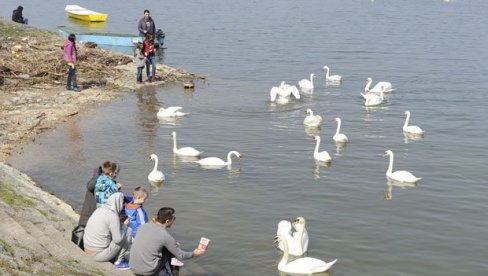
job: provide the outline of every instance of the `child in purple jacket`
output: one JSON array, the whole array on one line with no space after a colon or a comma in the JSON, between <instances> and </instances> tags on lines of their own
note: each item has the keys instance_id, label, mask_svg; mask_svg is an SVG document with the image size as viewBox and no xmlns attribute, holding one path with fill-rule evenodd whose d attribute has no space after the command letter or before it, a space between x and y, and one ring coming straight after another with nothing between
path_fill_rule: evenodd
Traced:
<instances>
[{"instance_id":1,"label":"child in purple jacket","mask_svg":"<svg viewBox=\"0 0 488 276\"><path fill-rule=\"evenodd\" d=\"M68 67L68 74L66 88L68 90L72 90L75 92L79 92L79 89L77 85L76 72L75 61L76 63L77 54L76 39L75 34L71 33L68 37L68 38L65 42L65 52L64 59L67 63Z\"/></svg>"}]
</instances>

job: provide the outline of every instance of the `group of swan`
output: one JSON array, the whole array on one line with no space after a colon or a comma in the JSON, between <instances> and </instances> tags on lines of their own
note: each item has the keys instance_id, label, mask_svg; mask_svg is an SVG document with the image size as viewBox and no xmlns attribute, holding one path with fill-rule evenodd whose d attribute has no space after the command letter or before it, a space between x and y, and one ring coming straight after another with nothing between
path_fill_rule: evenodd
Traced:
<instances>
[{"instance_id":1,"label":"group of swan","mask_svg":"<svg viewBox=\"0 0 488 276\"><path fill-rule=\"evenodd\" d=\"M281 272L293 274L309 274L324 272L334 265L338 261L336 259L328 263L316 258L306 257L301 257L289 262L288 261L289 255L297 256L301 256L307 252L309 240L308 234L305 227L307 223L303 217L297 217L291 224L289 221L283 220L278 223L277 235L274 242L278 244L278 248L283 251L283 256L278 265L278 268ZM292 234L292 224L295 231Z\"/></svg>"},{"instance_id":2,"label":"group of swan","mask_svg":"<svg viewBox=\"0 0 488 276\"><path fill-rule=\"evenodd\" d=\"M270 97L271 102L276 102L280 104L284 104L289 102L291 94L296 100L300 99L300 94L296 86L287 84L286 83L285 81L282 81L279 87L273 87L270 91Z\"/></svg>"},{"instance_id":3,"label":"group of swan","mask_svg":"<svg viewBox=\"0 0 488 276\"><path fill-rule=\"evenodd\" d=\"M322 121L322 117L319 115L314 115L313 111L309 108L304 112L308 114L309 115L305 117L304 122L303 122L305 126L310 127L319 127Z\"/></svg>"},{"instance_id":4,"label":"group of swan","mask_svg":"<svg viewBox=\"0 0 488 276\"><path fill-rule=\"evenodd\" d=\"M362 92L361 95L365 100L364 106L376 106L382 104L384 101L384 93L388 93L393 91L396 89L393 89L392 84L389 82L382 81L377 83L373 88L370 88L370 87L372 83L372 78L368 77L367 80L366 85L364 89L364 95Z\"/></svg>"},{"instance_id":5,"label":"group of swan","mask_svg":"<svg viewBox=\"0 0 488 276\"><path fill-rule=\"evenodd\" d=\"M300 256L307 252L309 240L308 233L305 227L307 223L303 217L297 217L291 224L288 220L283 220L278 223L277 232L277 236L281 235L286 241L288 245L287 249L289 254L296 256ZM279 241L278 246L280 250L284 251L284 243ZM294 228L295 232L292 233L292 227Z\"/></svg>"}]
</instances>

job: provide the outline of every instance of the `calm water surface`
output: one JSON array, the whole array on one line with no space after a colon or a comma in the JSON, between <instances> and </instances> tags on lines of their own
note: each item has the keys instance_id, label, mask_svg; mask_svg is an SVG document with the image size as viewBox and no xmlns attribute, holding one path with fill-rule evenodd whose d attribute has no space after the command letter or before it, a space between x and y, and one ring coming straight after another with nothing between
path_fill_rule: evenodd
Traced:
<instances>
[{"instance_id":1,"label":"calm water surface","mask_svg":"<svg viewBox=\"0 0 488 276\"><path fill-rule=\"evenodd\" d=\"M119 179L127 193L139 184L148 187L147 176L153 165L147 158L154 152L160 156L160 167L169 179L158 192L153 191L145 206L151 216L162 206L176 207L178 219L172 230L185 249L191 250L203 235L213 240L205 257L186 261L186 270L193 275L278 275L276 265L281 255L271 244L279 220L305 216L311 241L308 255L327 260L340 259L329 274L338 275L484 275L488 272L487 191L485 177L487 166L487 119L488 2L482 0L426 1L343 1L337 0L269 1L147 1L129 2L88 0L82 6L110 14L106 25L91 27L113 32L133 33L144 8L150 9L157 25L167 33L164 63L207 75L207 81L198 83L193 92L174 86L127 91L117 100L94 110L85 116L42 135L10 158L9 162L29 174L45 188L80 209L88 180L94 167L108 159L121 163L123 169ZM245 156L233 162L232 169L206 170L173 156L171 131L177 131L180 146L191 146L204 151L204 156L225 157L229 150L237 150ZM54 30L59 25L75 25L64 14L65 1L23 1L24 13L33 25ZM283 79L292 84L312 73L316 74L315 91L287 105L277 106L269 103L269 90ZM367 77L391 82L396 89L381 107L364 109L360 95ZM406 169L423 178L416 187L388 186L385 176L388 159L382 156L387 148L395 153L394 169ZM160 122L155 115L159 106L181 105L190 115L176 122ZM404 138L402 130L405 109L412 112L411 122L426 130L425 138L418 140ZM326 150L334 157L330 167L316 165L313 158L314 143L312 135L322 136L321 150ZM306 107L325 118L320 131L310 131L303 128ZM332 139L335 129L334 117L342 117L342 130L351 140L346 148L337 148ZM322 67L326 64L345 79L340 86L325 86ZM9 17L19 1L8 0L3 3L2 16Z\"/></svg>"}]
</instances>

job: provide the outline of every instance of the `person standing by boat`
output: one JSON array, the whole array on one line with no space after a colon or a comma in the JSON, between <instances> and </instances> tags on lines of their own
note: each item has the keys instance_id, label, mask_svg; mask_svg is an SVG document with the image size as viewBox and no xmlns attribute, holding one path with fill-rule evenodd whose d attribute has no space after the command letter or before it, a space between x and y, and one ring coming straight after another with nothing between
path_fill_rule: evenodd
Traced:
<instances>
[{"instance_id":1,"label":"person standing by boat","mask_svg":"<svg viewBox=\"0 0 488 276\"><path fill-rule=\"evenodd\" d=\"M148 82L151 82L155 80L156 66L156 59L155 55L156 53L156 49L154 43L154 38L151 34L147 34L145 39L143 43L143 53L146 59L146 72L148 80Z\"/></svg>"},{"instance_id":2,"label":"person standing by boat","mask_svg":"<svg viewBox=\"0 0 488 276\"><path fill-rule=\"evenodd\" d=\"M65 53L64 58L67 63L68 67L68 74L66 88L68 90L72 90L75 92L79 92L79 89L77 85L76 70L75 64L77 56L76 38L75 34L71 33L68 37L65 42Z\"/></svg>"},{"instance_id":3,"label":"person standing by boat","mask_svg":"<svg viewBox=\"0 0 488 276\"><path fill-rule=\"evenodd\" d=\"M140 19L138 23L138 28L140 36L145 38L148 34L152 35L154 38L156 33L156 29L155 24L153 20L150 16L150 11L148 10L144 10L144 14L143 18Z\"/></svg>"},{"instance_id":4,"label":"person standing by boat","mask_svg":"<svg viewBox=\"0 0 488 276\"><path fill-rule=\"evenodd\" d=\"M13 10L12 17L12 21L23 24L28 24L28 19L23 17L22 12L23 12L23 8L22 6L18 6L16 10Z\"/></svg>"}]
</instances>

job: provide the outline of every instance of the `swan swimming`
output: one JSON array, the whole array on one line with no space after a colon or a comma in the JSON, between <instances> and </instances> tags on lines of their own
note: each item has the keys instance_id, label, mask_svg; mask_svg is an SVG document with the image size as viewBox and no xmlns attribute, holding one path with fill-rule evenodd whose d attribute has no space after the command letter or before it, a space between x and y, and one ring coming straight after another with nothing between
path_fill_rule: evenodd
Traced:
<instances>
[{"instance_id":1,"label":"swan swimming","mask_svg":"<svg viewBox=\"0 0 488 276\"><path fill-rule=\"evenodd\" d=\"M157 170L158 166L158 156L154 153L150 155L150 159L154 161L155 161L154 167L152 171L148 174L148 179L151 184L155 186L157 186L162 183L165 179L165 177L163 173L161 171Z\"/></svg>"},{"instance_id":2,"label":"swan swimming","mask_svg":"<svg viewBox=\"0 0 488 276\"><path fill-rule=\"evenodd\" d=\"M310 80L306 79L303 79L298 82L300 88L305 89L314 89L313 79L315 75L313 74L315 73L311 73L310 76Z\"/></svg>"},{"instance_id":3,"label":"swan swimming","mask_svg":"<svg viewBox=\"0 0 488 276\"><path fill-rule=\"evenodd\" d=\"M157 117L163 118L172 117L180 117L190 114L179 111L183 108L179 106L171 106L167 108L165 108L161 107L158 112L157 115Z\"/></svg>"},{"instance_id":4,"label":"swan swimming","mask_svg":"<svg viewBox=\"0 0 488 276\"><path fill-rule=\"evenodd\" d=\"M325 80L329 82L341 82L342 80L342 76L338 75L329 75L329 72L330 70L328 66L325 66L322 68L326 70L326 75Z\"/></svg>"},{"instance_id":5,"label":"swan swimming","mask_svg":"<svg viewBox=\"0 0 488 276\"><path fill-rule=\"evenodd\" d=\"M232 164L232 161L231 156L234 155L239 158L241 158L242 157L240 153L236 151L230 151L227 156L227 161L225 161L217 157L208 157L194 162L198 162L201 166L212 167L221 167Z\"/></svg>"},{"instance_id":6,"label":"swan swimming","mask_svg":"<svg viewBox=\"0 0 488 276\"><path fill-rule=\"evenodd\" d=\"M285 273L294 274L311 274L315 273L324 272L330 269L337 261L336 259L328 263L316 258L306 257L299 258L292 261L288 262L289 257L287 240L283 236L279 235L275 238L275 242L282 242L284 247L283 256L278 265L278 270Z\"/></svg>"},{"instance_id":7,"label":"swan swimming","mask_svg":"<svg viewBox=\"0 0 488 276\"><path fill-rule=\"evenodd\" d=\"M182 156L197 157L201 155L202 153L203 152L199 151L192 147L183 147L178 149L177 146L176 132L173 131L172 133L173 139L173 152L178 155Z\"/></svg>"},{"instance_id":8,"label":"swan swimming","mask_svg":"<svg viewBox=\"0 0 488 276\"><path fill-rule=\"evenodd\" d=\"M408 110L403 113L407 116L406 117L405 122L403 126L403 131L411 134L418 135L423 135L424 133L424 131L419 127L415 125L408 125L410 117L410 111Z\"/></svg>"},{"instance_id":9,"label":"swan swimming","mask_svg":"<svg viewBox=\"0 0 488 276\"><path fill-rule=\"evenodd\" d=\"M384 156L389 156L389 164L388 168L386 172L386 176L392 180L400 182L413 183L417 182L418 181L422 178L418 178L408 171L403 170L392 172L393 166L394 155L392 151L390 150L386 150Z\"/></svg>"},{"instance_id":10,"label":"swan swimming","mask_svg":"<svg viewBox=\"0 0 488 276\"><path fill-rule=\"evenodd\" d=\"M368 76L367 81L364 91L366 93L378 93L382 92L386 93L394 91L395 89L392 88L392 84L389 82L382 81L377 83L373 88L370 88L370 87L372 83L372 78Z\"/></svg>"},{"instance_id":11,"label":"swan swimming","mask_svg":"<svg viewBox=\"0 0 488 276\"><path fill-rule=\"evenodd\" d=\"M383 91L381 91L379 96L375 94L367 94L364 104L366 106L374 106L382 104L384 100L384 96Z\"/></svg>"},{"instance_id":12,"label":"swan swimming","mask_svg":"<svg viewBox=\"0 0 488 276\"><path fill-rule=\"evenodd\" d=\"M282 81L279 87L273 87L270 91L270 98L271 102L276 102L280 104L284 104L288 103L291 95L296 99L300 99L300 94L296 86L287 84L286 85L285 81Z\"/></svg>"},{"instance_id":13,"label":"swan swimming","mask_svg":"<svg viewBox=\"0 0 488 276\"><path fill-rule=\"evenodd\" d=\"M336 132L333 137L334 141L338 143L347 143L348 141L348 139L346 135L342 133L340 133L341 121L341 119L337 117L335 120L337 123L337 127Z\"/></svg>"},{"instance_id":14,"label":"swan swimming","mask_svg":"<svg viewBox=\"0 0 488 276\"><path fill-rule=\"evenodd\" d=\"M308 249L309 237L306 229L305 228L306 223L304 217L297 217L291 224L288 220L283 220L278 223L277 232L277 236L281 235L281 236L287 240L288 248L288 254L295 256L300 256L304 254ZM283 241L278 243L278 248L283 251L284 247ZM292 235L292 224L295 231Z\"/></svg>"},{"instance_id":15,"label":"swan swimming","mask_svg":"<svg viewBox=\"0 0 488 276\"><path fill-rule=\"evenodd\" d=\"M316 140L316 144L314 152L314 157L317 161L324 162L331 162L332 159L328 152L326 151L319 152L319 148L321 140L320 136L316 135L318 136L314 136L314 140Z\"/></svg>"},{"instance_id":16,"label":"swan swimming","mask_svg":"<svg viewBox=\"0 0 488 276\"><path fill-rule=\"evenodd\" d=\"M319 115L314 115L313 111L309 108L304 112L310 115L305 117L304 122L303 122L305 126L310 127L319 127L322 121L322 117Z\"/></svg>"}]
</instances>

